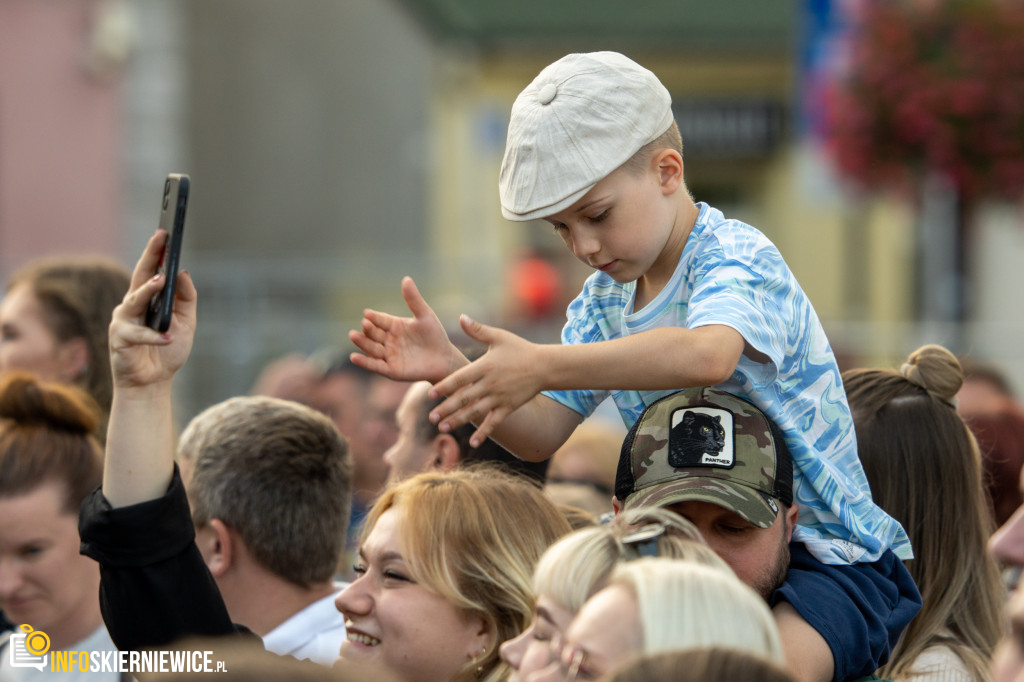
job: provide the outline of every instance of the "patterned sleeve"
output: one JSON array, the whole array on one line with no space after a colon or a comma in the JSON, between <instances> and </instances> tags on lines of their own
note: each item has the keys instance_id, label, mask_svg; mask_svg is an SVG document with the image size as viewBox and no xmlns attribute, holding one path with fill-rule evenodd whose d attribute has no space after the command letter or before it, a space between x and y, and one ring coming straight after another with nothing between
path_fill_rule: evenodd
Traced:
<instances>
[{"instance_id":1,"label":"patterned sleeve","mask_svg":"<svg viewBox=\"0 0 1024 682\"><path fill-rule=\"evenodd\" d=\"M567 310L567 321L562 330L561 340L563 345L574 345L607 340L607 319L594 303L595 292L593 285L594 276L585 282L582 292L570 304ZM584 417L591 415L597 407L608 395L608 391L582 390L561 390L557 391L544 391L542 394L579 413Z\"/></svg>"},{"instance_id":2,"label":"patterned sleeve","mask_svg":"<svg viewBox=\"0 0 1024 682\"><path fill-rule=\"evenodd\" d=\"M693 328L713 324L723 324L736 329L750 346L764 354L770 359L770 363L756 363L745 356L743 360L745 372L754 382L754 390L762 389L775 380L787 354L788 322L793 314L789 304L800 291L794 291L795 281L777 249L761 234L751 230L726 232L716 231L719 243L697 264L688 301L686 327Z\"/></svg>"}]
</instances>

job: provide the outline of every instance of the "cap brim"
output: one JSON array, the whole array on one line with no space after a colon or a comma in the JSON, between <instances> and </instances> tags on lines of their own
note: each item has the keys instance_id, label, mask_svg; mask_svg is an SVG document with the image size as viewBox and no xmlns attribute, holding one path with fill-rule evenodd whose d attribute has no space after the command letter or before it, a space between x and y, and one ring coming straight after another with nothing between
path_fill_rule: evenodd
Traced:
<instances>
[{"instance_id":1,"label":"cap brim","mask_svg":"<svg viewBox=\"0 0 1024 682\"><path fill-rule=\"evenodd\" d=\"M623 510L641 507L665 507L679 502L692 501L701 501L717 505L733 511L754 525L760 528L769 528L775 521L779 509L773 508L767 496L760 492L744 485L721 479L705 477L690 477L662 484L652 485L629 496L623 503Z\"/></svg>"},{"instance_id":2,"label":"cap brim","mask_svg":"<svg viewBox=\"0 0 1024 682\"><path fill-rule=\"evenodd\" d=\"M552 204L529 210L523 213L518 213L511 210L502 205L501 209L504 217L509 220L520 222L543 218L560 212L570 207L579 200L596 185L596 182L575 192Z\"/></svg>"}]
</instances>

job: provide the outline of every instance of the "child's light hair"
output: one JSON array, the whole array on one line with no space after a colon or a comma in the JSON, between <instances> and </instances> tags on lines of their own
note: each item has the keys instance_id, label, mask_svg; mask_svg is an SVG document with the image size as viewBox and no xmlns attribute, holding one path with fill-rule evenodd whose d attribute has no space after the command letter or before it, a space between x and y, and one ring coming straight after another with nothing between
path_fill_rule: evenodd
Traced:
<instances>
[{"instance_id":1,"label":"child's light hair","mask_svg":"<svg viewBox=\"0 0 1024 682\"><path fill-rule=\"evenodd\" d=\"M611 524L579 530L561 539L544 552L534 573L533 586L536 594L546 596L573 613L577 612L587 599L606 585L613 570L618 563L635 556L623 541L638 527L658 523L666 530L653 540L658 556L689 560L710 565L731 573L726 563L705 544L698 530L686 519L666 509L658 508L639 508L622 512Z\"/></svg>"},{"instance_id":2,"label":"child's light hair","mask_svg":"<svg viewBox=\"0 0 1024 682\"><path fill-rule=\"evenodd\" d=\"M654 153L663 149L670 149L676 151L682 156L683 152L683 143L677 123L673 120L668 129L658 137L642 147L619 168L635 175L644 171L647 167L648 161Z\"/></svg>"},{"instance_id":3,"label":"child's light hair","mask_svg":"<svg viewBox=\"0 0 1024 682\"><path fill-rule=\"evenodd\" d=\"M723 645L766 656L779 663L785 662L775 621L765 601L732 573L706 564L658 558L646 558L617 565L608 585L625 587L636 599L639 619L643 632L643 653L652 653L690 647Z\"/></svg>"}]
</instances>

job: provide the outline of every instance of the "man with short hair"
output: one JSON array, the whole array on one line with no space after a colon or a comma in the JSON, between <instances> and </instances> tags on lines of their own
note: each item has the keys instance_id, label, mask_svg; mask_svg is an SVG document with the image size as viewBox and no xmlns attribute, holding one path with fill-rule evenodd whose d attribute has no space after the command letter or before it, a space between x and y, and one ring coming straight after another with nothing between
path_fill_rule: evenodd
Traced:
<instances>
[{"instance_id":1,"label":"man with short hair","mask_svg":"<svg viewBox=\"0 0 1024 682\"><path fill-rule=\"evenodd\" d=\"M520 460L489 438L484 440L479 447L473 448L469 442L475 427L467 424L448 432L442 432L429 419L430 412L443 399L430 399L427 394L431 386L429 382L424 381L411 384L396 412L398 438L383 457L389 468L389 482L395 482L424 471L433 470L445 471L476 462L498 462L515 472L529 477L542 484L549 461L537 463Z\"/></svg>"},{"instance_id":2,"label":"man with short hair","mask_svg":"<svg viewBox=\"0 0 1024 682\"><path fill-rule=\"evenodd\" d=\"M886 661L901 632L921 607L920 596L904 565L888 550L878 562L828 566L816 560L802 544L790 542L798 513L793 497L793 463L784 439L775 423L750 402L716 388L692 388L674 393L648 406L625 439L617 470L614 503L617 511L644 506L666 507L689 519L700 530L709 546L731 566L738 577L761 594L772 606L780 625L790 667L800 680L820 676L831 652L834 680L857 679L871 674ZM786 638L786 626L791 634L802 631L803 637ZM798 638L801 650L792 648Z\"/></svg>"},{"instance_id":3,"label":"man with short hair","mask_svg":"<svg viewBox=\"0 0 1024 682\"><path fill-rule=\"evenodd\" d=\"M181 436L177 455L196 530L196 543L218 587L232 620L244 625L262 637L267 650L331 665L345 636L344 621L333 600L343 586L332 580L345 542L351 498L352 470L346 443L330 420L316 411L294 402L266 397L236 397L213 406L192 419Z\"/></svg>"}]
</instances>

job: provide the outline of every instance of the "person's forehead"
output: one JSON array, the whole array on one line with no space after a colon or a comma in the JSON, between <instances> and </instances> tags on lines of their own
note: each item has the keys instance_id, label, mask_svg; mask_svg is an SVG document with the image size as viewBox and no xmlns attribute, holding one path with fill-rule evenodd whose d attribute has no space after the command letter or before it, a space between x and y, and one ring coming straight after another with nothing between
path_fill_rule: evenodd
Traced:
<instances>
[{"instance_id":1,"label":"person's forehead","mask_svg":"<svg viewBox=\"0 0 1024 682\"><path fill-rule=\"evenodd\" d=\"M397 381L380 376L372 377L368 392L367 402L376 410L392 412L397 409L412 384L404 381Z\"/></svg>"},{"instance_id":2,"label":"person's forehead","mask_svg":"<svg viewBox=\"0 0 1024 682\"><path fill-rule=\"evenodd\" d=\"M599 591L586 601L566 632L567 640L572 644L585 649L589 655L601 655L609 639L616 640L621 639L622 629L632 627L638 622L636 602L630 591L621 585L611 585Z\"/></svg>"},{"instance_id":3,"label":"person's forehead","mask_svg":"<svg viewBox=\"0 0 1024 682\"><path fill-rule=\"evenodd\" d=\"M359 552L367 559L386 557L392 559L401 558L399 537L402 517L401 511L395 507L391 507L380 514L359 548Z\"/></svg>"},{"instance_id":4,"label":"person's forehead","mask_svg":"<svg viewBox=\"0 0 1024 682\"><path fill-rule=\"evenodd\" d=\"M537 598L536 611L538 618L541 618L560 630L564 630L571 623L574 614L553 599L541 593Z\"/></svg>"},{"instance_id":5,"label":"person's forehead","mask_svg":"<svg viewBox=\"0 0 1024 682\"><path fill-rule=\"evenodd\" d=\"M0 300L0 320L7 321L17 321L15 317L20 318L26 316L41 319L42 311L42 305L30 287L26 284L20 284L9 290Z\"/></svg>"},{"instance_id":6,"label":"person's forehead","mask_svg":"<svg viewBox=\"0 0 1024 682\"><path fill-rule=\"evenodd\" d=\"M426 412L427 391L429 390L430 386L429 382L417 382L410 387L402 399L395 413L397 422L400 427L408 423L411 424L415 422L419 415Z\"/></svg>"},{"instance_id":7,"label":"person's forehead","mask_svg":"<svg viewBox=\"0 0 1024 682\"><path fill-rule=\"evenodd\" d=\"M323 378L313 389L314 395L325 401L350 403L355 402L362 403L365 399L365 385L357 377L344 373L334 373Z\"/></svg>"},{"instance_id":8,"label":"person's forehead","mask_svg":"<svg viewBox=\"0 0 1024 682\"><path fill-rule=\"evenodd\" d=\"M29 491L13 495L0 497L0 518L4 519L3 528L10 535L28 536L50 534L65 516L74 520L76 515L63 513L62 508L64 490L60 483L51 481L44 483Z\"/></svg>"}]
</instances>

